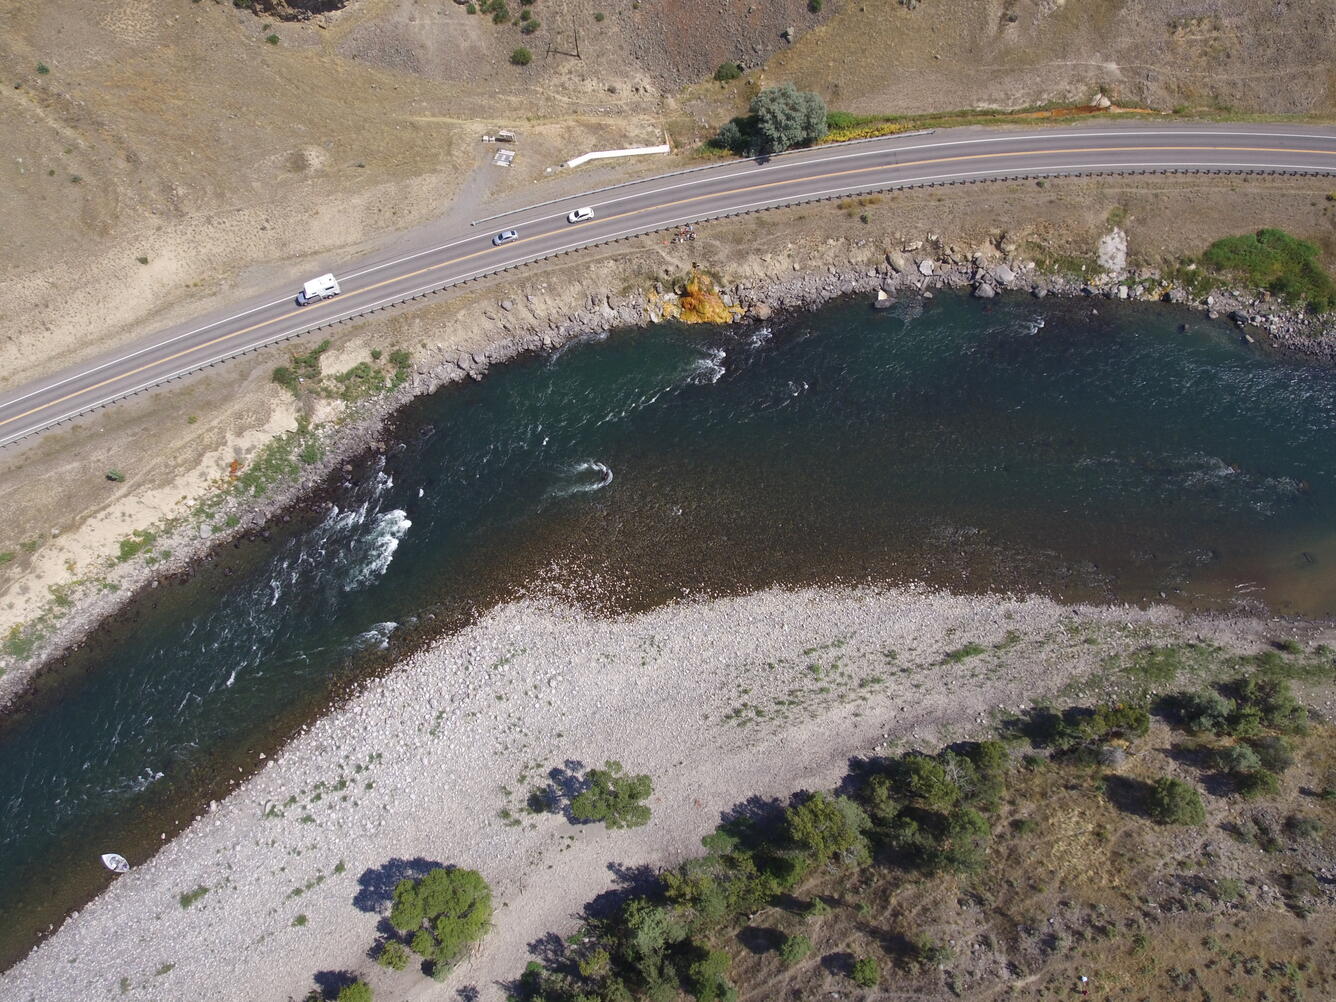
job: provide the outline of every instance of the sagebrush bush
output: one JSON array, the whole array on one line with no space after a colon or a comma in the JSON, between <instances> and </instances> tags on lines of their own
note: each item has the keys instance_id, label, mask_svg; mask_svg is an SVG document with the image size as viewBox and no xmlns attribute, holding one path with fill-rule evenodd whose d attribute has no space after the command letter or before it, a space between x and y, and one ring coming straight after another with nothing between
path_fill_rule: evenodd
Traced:
<instances>
[{"instance_id":1,"label":"sagebrush bush","mask_svg":"<svg viewBox=\"0 0 1336 1002\"><path fill-rule=\"evenodd\" d=\"M1147 799L1147 810L1151 817L1161 824L1199 825L1205 822L1205 810L1199 792L1187 783L1172 777L1162 777L1153 783Z\"/></svg>"}]
</instances>

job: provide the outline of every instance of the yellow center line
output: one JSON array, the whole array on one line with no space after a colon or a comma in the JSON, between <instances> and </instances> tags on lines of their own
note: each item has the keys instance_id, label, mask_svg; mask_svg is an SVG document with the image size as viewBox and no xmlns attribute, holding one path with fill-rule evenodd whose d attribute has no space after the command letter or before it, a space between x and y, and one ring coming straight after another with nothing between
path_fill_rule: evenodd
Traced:
<instances>
[{"instance_id":1,"label":"yellow center line","mask_svg":"<svg viewBox=\"0 0 1336 1002\"><path fill-rule=\"evenodd\" d=\"M877 171L984 159L1115 152L1129 153L1159 151L1257 152L1335 156L1336 151L1262 147L1232 146L1173 145L1169 146L1147 146L1085 147L1072 149L1036 150L966 154L869 166L754 184L679 199L600 218L599 222L607 222L703 200L741 194L764 189ZM171 361L300 315L304 311L294 310L279 316L221 335L100 381L0 421L0 427ZM354 291L349 295L359 295L493 252L497 247L490 247L382 280ZM509 247L543 238L552 234L540 234L510 242L504 246Z\"/></svg>"}]
</instances>

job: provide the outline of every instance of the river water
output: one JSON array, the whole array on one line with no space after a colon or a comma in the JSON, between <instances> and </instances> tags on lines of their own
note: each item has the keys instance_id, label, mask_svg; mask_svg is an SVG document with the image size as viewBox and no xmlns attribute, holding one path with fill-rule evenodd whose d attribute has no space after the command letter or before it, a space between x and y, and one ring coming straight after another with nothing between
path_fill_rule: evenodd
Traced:
<instances>
[{"instance_id":1,"label":"river water","mask_svg":"<svg viewBox=\"0 0 1336 1002\"><path fill-rule=\"evenodd\" d=\"M483 383L453 387L414 403L400 415L398 446L330 489L330 506L277 528L271 540L222 549L191 581L154 590L68 661L0 731L0 959L12 963L48 925L106 883L96 854L116 849L137 863L347 683L388 664L402 650L525 588L551 589L608 610L641 608L686 594L734 592L771 584L920 580L957 589L1034 590L1073 600L1167 600L1213 610L1260 602L1279 613L1326 617L1336 608L1336 381L1329 370L1265 355L1224 325L1166 307L1010 298L988 303L946 294L875 313L864 303L842 303L769 327L720 331L669 327L622 333L495 369Z\"/></svg>"}]
</instances>

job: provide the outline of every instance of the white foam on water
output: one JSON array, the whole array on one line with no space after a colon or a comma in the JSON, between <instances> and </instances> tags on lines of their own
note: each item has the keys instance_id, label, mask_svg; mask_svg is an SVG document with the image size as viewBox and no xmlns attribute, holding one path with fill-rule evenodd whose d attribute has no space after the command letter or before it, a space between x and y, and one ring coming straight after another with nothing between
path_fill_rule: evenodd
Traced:
<instances>
[{"instance_id":1,"label":"white foam on water","mask_svg":"<svg viewBox=\"0 0 1336 1002\"><path fill-rule=\"evenodd\" d=\"M393 509L376 516L371 533L353 544L359 558L344 585L344 591L351 591L368 586L382 576L390 565L400 542L412 524L402 509ZM350 515L364 513L365 507L355 512L349 512Z\"/></svg>"},{"instance_id":2,"label":"white foam on water","mask_svg":"<svg viewBox=\"0 0 1336 1002\"><path fill-rule=\"evenodd\" d=\"M727 356L725 351L721 348L709 349L707 356L698 360L693 367L688 377L688 381L697 384L712 384L717 382L725 373L724 361Z\"/></svg>"},{"instance_id":3,"label":"white foam on water","mask_svg":"<svg viewBox=\"0 0 1336 1002\"><path fill-rule=\"evenodd\" d=\"M576 494L593 492L605 488L613 482L614 476L612 470L604 463L594 460L582 460L572 465L563 471L563 482L551 489L551 497L568 497Z\"/></svg>"},{"instance_id":4,"label":"white foam on water","mask_svg":"<svg viewBox=\"0 0 1336 1002\"><path fill-rule=\"evenodd\" d=\"M375 624L368 630L360 634L355 638L354 645L356 649L365 649L373 647L380 650L388 649L390 636L399 625L395 622L383 622Z\"/></svg>"}]
</instances>

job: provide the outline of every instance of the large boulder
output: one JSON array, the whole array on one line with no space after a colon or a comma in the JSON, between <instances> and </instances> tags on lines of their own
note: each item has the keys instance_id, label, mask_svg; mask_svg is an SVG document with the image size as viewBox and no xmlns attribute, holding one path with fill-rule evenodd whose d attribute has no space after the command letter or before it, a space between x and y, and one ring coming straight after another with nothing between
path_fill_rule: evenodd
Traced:
<instances>
[{"instance_id":1,"label":"large boulder","mask_svg":"<svg viewBox=\"0 0 1336 1002\"><path fill-rule=\"evenodd\" d=\"M934 272L934 263L932 259L926 258L918 262L917 269L920 274L925 277L932 276Z\"/></svg>"},{"instance_id":2,"label":"large boulder","mask_svg":"<svg viewBox=\"0 0 1336 1002\"><path fill-rule=\"evenodd\" d=\"M887 264L898 274L903 274L909 271L912 265L910 259L904 254L898 251L889 251L886 256Z\"/></svg>"}]
</instances>

